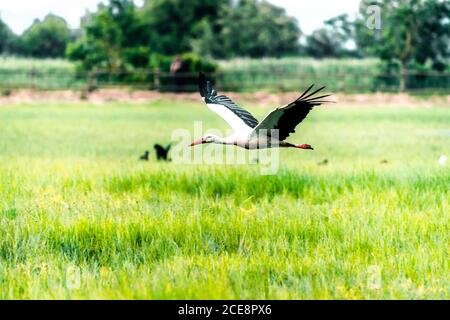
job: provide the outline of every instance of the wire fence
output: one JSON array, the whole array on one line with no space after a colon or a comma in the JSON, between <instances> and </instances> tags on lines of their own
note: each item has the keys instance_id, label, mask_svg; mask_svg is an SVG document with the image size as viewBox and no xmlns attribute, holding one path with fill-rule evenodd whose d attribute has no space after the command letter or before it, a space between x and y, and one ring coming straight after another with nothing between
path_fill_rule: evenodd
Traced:
<instances>
[{"instance_id":1,"label":"wire fence","mask_svg":"<svg viewBox=\"0 0 450 320\"><path fill-rule=\"evenodd\" d=\"M254 71L250 72L232 71L219 72L208 75L217 88L223 91L238 91L247 92L262 91L275 92L300 91L311 84L324 85L329 91L348 93L397 92L402 91L418 93L450 93L450 72L409 72L402 74L380 74L372 72L357 71L349 73L334 72L306 73L295 70L282 72ZM109 71L103 70L92 72L58 71L48 71L36 69L30 70L0 70L0 87L3 93L13 89L60 90L70 90L91 91L102 88L119 87L128 87L146 90L154 90L164 92L190 92L197 91L198 73L182 73L176 74L154 70L143 69L130 71ZM401 87L402 77L404 81L404 91Z\"/></svg>"}]
</instances>

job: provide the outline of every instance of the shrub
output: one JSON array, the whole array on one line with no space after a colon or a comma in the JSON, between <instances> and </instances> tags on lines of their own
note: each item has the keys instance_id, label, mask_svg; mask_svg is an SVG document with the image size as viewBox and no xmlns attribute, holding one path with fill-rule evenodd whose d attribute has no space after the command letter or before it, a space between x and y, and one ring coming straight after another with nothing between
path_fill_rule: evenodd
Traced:
<instances>
[{"instance_id":1,"label":"shrub","mask_svg":"<svg viewBox=\"0 0 450 320\"><path fill-rule=\"evenodd\" d=\"M153 54L151 55L149 64L152 70L161 72L156 80L159 91L173 91L177 92L184 91L189 92L197 90L198 77L197 72L213 73L217 71L217 64L214 63L195 54L190 53L186 53L180 56L183 63L180 71L180 75L177 75L170 73L170 67L175 58L176 57L157 54Z\"/></svg>"}]
</instances>

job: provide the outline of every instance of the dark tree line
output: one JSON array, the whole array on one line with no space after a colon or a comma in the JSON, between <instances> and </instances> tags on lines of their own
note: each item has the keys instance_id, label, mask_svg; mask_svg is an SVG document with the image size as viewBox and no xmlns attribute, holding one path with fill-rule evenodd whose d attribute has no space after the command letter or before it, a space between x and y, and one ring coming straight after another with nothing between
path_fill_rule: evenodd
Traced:
<instances>
[{"instance_id":1,"label":"dark tree line","mask_svg":"<svg viewBox=\"0 0 450 320\"><path fill-rule=\"evenodd\" d=\"M96 12L88 13L83 17L80 30L71 30L63 19L50 14L42 21L37 20L21 35L16 35L0 19L0 53L39 57L66 57L78 61L84 69L105 68L113 70L146 67L161 63L166 56L190 53L202 58L263 57L280 57L290 55L305 55L317 58L336 57L353 57L376 56L382 59L387 72L395 71L400 72L420 66L441 71L448 68L450 45L450 0L361 0L360 11L356 19L344 14L325 21L323 27L306 36L301 46L302 33L295 18L291 17L282 9L262 0L147 0L142 7L137 7L132 0L110 0L108 4L100 4ZM368 6L376 4L380 9L381 29L372 29L367 26Z\"/></svg>"},{"instance_id":2,"label":"dark tree line","mask_svg":"<svg viewBox=\"0 0 450 320\"><path fill-rule=\"evenodd\" d=\"M381 0L377 2L381 9L381 30L370 30L364 24L366 20L359 18L355 23L356 37L358 44L364 54L377 56L385 62L383 72L395 72L403 75L400 79L400 90L406 89L407 74L408 70L424 71L428 70L443 71L449 68L450 52L450 0ZM360 7L360 17L367 11L367 7L374 3L369 0L362 0Z\"/></svg>"},{"instance_id":3,"label":"dark tree line","mask_svg":"<svg viewBox=\"0 0 450 320\"><path fill-rule=\"evenodd\" d=\"M131 0L111 0L108 6L100 6L98 11L87 18L80 38L74 43L70 44L67 53L70 58L82 61L86 69L95 66L110 68L127 68L127 66L147 66L151 58L151 54L173 55L192 52L202 57L221 58L229 58L239 56L261 57L268 56L282 56L298 53L300 32L297 22L294 18L288 16L284 10L263 1L249 0L232 1L228 0L158 0L146 1L143 8L137 8Z\"/></svg>"},{"instance_id":4,"label":"dark tree line","mask_svg":"<svg viewBox=\"0 0 450 320\"><path fill-rule=\"evenodd\" d=\"M264 1L254 0L146 0L143 7L137 7L132 0L110 0L107 5L100 4L96 12L88 13L82 18L81 30L71 31L64 20L53 15L49 15L42 21L37 20L20 36L14 34L4 23L0 21L0 53L39 57L63 57L67 51L69 58L86 60L85 65L123 66L128 63L134 65L146 65L150 53L172 55L191 52L204 56L219 58L228 58L239 56L261 57L266 56L282 56L298 53L301 33L296 20L288 16L285 11Z\"/></svg>"},{"instance_id":5,"label":"dark tree line","mask_svg":"<svg viewBox=\"0 0 450 320\"><path fill-rule=\"evenodd\" d=\"M74 39L74 35L63 18L50 14L41 21L36 19L29 28L24 31L23 34L19 36L13 33L9 27L4 22L0 20L0 54L10 54L42 58L47 57L64 57L68 43Z\"/></svg>"}]
</instances>

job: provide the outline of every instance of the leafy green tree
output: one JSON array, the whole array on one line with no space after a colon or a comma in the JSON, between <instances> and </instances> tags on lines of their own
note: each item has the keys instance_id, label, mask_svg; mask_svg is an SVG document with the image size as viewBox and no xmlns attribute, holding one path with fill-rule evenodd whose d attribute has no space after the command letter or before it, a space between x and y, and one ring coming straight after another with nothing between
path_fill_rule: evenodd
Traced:
<instances>
[{"instance_id":1,"label":"leafy green tree","mask_svg":"<svg viewBox=\"0 0 450 320\"><path fill-rule=\"evenodd\" d=\"M376 1L361 0L360 15L356 23L357 41L359 46L368 53L380 57L389 66L398 65L402 76L400 80L400 89L404 90L406 86L406 71L414 64L423 64L430 61L434 69L441 70L445 68L449 58L450 22L450 1L420 0L386 0ZM367 28L367 7L374 4L381 7L381 30Z\"/></svg>"},{"instance_id":2,"label":"leafy green tree","mask_svg":"<svg viewBox=\"0 0 450 320\"><path fill-rule=\"evenodd\" d=\"M100 10L95 16L92 22L86 29L85 33L79 41L69 46L67 51L69 58L76 60L81 60L87 69L91 69L93 67L115 69L122 65L121 56L121 43L123 36L122 32L114 19L106 9L104 10Z\"/></svg>"},{"instance_id":3,"label":"leafy green tree","mask_svg":"<svg viewBox=\"0 0 450 320\"><path fill-rule=\"evenodd\" d=\"M305 50L307 54L315 58L336 57L347 57L351 56L356 57L362 56L356 47L355 32L355 27L354 22L350 20L348 14L343 14L330 19L324 22L324 27L314 31L312 34L307 36Z\"/></svg>"},{"instance_id":4,"label":"leafy green tree","mask_svg":"<svg viewBox=\"0 0 450 320\"><path fill-rule=\"evenodd\" d=\"M326 28L321 28L314 31L306 37L306 45L305 50L308 55L315 58L336 57L341 55L340 51L342 46L342 45L339 39L335 37L335 32Z\"/></svg>"},{"instance_id":5,"label":"leafy green tree","mask_svg":"<svg viewBox=\"0 0 450 320\"><path fill-rule=\"evenodd\" d=\"M150 53L147 47L141 45L143 41L143 25L137 13L137 10L132 0L111 0L108 5L99 5L97 13L89 14L83 19L83 27L84 29L80 38L69 46L67 50L67 55L70 59L81 61L83 68L90 70L95 68L99 69L120 70L135 65L147 65Z\"/></svg>"},{"instance_id":6,"label":"leafy green tree","mask_svg":"<svg viewBox=\"0 0 450 320\"><path fill-rule=\"evenodd\" d=\"M212 28L212 32L217 32L216 22L222 9L230 4L230 0L152 0L146 2L140 13L143 22L145 26L147 44L151 47L154 52L171 55L186 52L191 50L191 41L197 37L199 31L205 23Z\"/></svg>"},{"instance_id":7,"label":"leafy green tree","mask_svg":"<svg viewBox=\"0 0 450 320\"><path fill-rule=\"evenodd\" d=\"M234 4L229 0L158 0L146 1L143 8L137 8L132 0L110 0L107 5L101 4L96 12L86 14L82 21L82 32L78 40L69 46L67 52L68 58L81 61L84 69L102 68L111 69L126 69L130 67L144 67L150 64L150 52L171 56L193 51L199 56L225 57L240 56L260 57L265 56L279 56L297 52L300 32L296 20L286 15L285 11L264 1L250 0L242 0Z\"/></svg>"},{"instance_id":8,"label":"leafy green tree","mask_svg":"<svg viewBox=\"0 0 450 320\"><path fill-rule=\"evenodd\" d=\"M17 45L17 37L6 24L0 18L0 54L4 54L15 53Z\"/></svg>"},{"instance_id":9,"label":"leafy green tree","mask_svg":"<svg viewBox=\"0 0 450 320\"><path fill-rule=\"evenodd\" d=\"M20 38L20 44L24 54L36 57L62 57L71 38L71 32L66 22L63 18L50 14L45 17L43 21L35 20L33 24L26 30Z\"/></svg>"},{"instance_id":10,"label":"leafy green tree","mask_svg":"<svg viewBox=\"0 0 450 320\"><path fill-rule=\"evenodd\" d=\"M196 26L194 30L195 35L190 41L190 46L193 52L200 56L215 57L226 57L227 55L223 46L223 44L218 38L218 32L214 30L218 28L218 21L210 21L207 19L202 19Z\"/></svg>"},{"instance_id":11,"label":"leafy green tree","mask_svg":"<svg viewBox=\"0 0 450 320\"><path fill-rule=\"evenodd\" d=\"M203 47L206 53L216 56L226 58L236 56L245 56L256 57L273 56L277 57L285 55L298 53L299 45L299 40L301 33L296 19L288 16L284 9L275 6L265 1L249 0L241 0L230 6L224 7L220 14L216 24L204 24L203 41ZM211 48L209 53L206 48Z\"/></svg>"},{"instance_id":12,"label":"leafy green tree","mask_svg":"<svg viewBox=\"0 0 450 320\"><path fill-rule=\"evenodd\" d=\"M226 58L234 56L249 56L253 57L276 56L297 53L299 45L300 32L296 19L287 16L285 10L275 6L265 1L249 0L232 1L228 0L153 0L147 1L141 13L148 32L148 44L154 52L166 54L175 54L192 51L199 55Z\"/></svg>"}]
</instances>

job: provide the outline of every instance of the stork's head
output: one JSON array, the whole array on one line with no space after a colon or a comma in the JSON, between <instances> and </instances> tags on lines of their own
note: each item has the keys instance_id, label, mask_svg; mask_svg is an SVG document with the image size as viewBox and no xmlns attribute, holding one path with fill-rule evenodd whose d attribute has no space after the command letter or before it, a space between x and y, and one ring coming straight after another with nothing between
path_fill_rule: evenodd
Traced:
<instances>
[{"instance_id":1,"label":"stork's head","mask_svg":"<svg viewBox=\"0 0 450 320\"><path fill-rule=\"evenodd\" d=\"M194 146L196 145L208 143L212 143L216 142L217 138L216 136L212 135L206 135L208 136L203 137L200 139L194 141L188 146Z\"/></svg>"}]
</instances>

